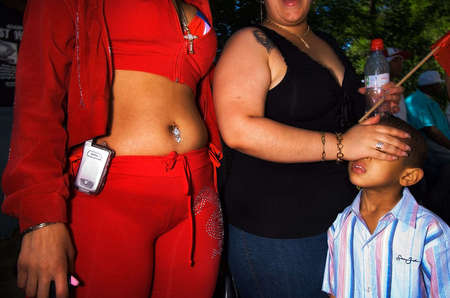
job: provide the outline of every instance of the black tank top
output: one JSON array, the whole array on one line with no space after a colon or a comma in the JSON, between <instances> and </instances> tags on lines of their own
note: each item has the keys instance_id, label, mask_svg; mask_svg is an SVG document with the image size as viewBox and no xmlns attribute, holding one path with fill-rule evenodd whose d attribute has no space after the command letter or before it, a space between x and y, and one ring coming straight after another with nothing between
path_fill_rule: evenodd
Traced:
<instances>
[{"instance_id":1,"label":"black tank top","mask_svg":"<svg viewBox=\"0 0 450 298\"><path fill-rule=\"evenodd\" d=\"M272 162L253 157L228 148L226 156L227 172L224 192L226 215L229 223L248 232L265 237L286 238L305 237L325 232L335 219L338 213L351 203L356 193L356 189L349 181L346 163L338 164L334 161L289 164ZM348 60L332 38L322 33L315 33L332 47L345 67L345 71L342 88L329 70L313 60L285 38L274 31L264 27L259 27L281 52L287 66L287 71L281 82L267 93L265 109L265 117L295 127L318 131L341 132L353 125L362 114L364 109L364 98L357 93L360 82Z\"/></svg>"}]
</instances>

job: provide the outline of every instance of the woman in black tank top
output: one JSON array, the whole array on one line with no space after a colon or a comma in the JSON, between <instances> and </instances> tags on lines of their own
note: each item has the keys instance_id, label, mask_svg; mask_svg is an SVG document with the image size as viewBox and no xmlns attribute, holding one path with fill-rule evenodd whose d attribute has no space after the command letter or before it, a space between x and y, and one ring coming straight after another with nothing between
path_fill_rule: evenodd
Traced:
<instances>
[{"instance_id":1,"label":"woman in black tank top","mask_svg":"<svg viewBox=\"0 0 450 298\"><path fill-rule=\"evenodd\" d=\"M408 147L396 138L407 136L404 132L376 124L379 118L372 118L358 125L357 120L363 115L365 100L358 90L360 83L350 63L334 40L326 34L312 31L306 19L312 0L265 0L267 17L262 26L244 28L232 36L226 46L215 72L214 93L218 123L223 139L229 148L226 163L226 181L224 188L226 215L229 224L228 239L229 263L241 297L320 297L322 280L327 248L325 232L337 215L353 200L356 190L348 181L346 161L369 157L392 160L404 154ZM395 107L403 90L390 83L386 86L389 99ZM377 151L375 145L380 141L384 143L384 152ZM346 160L337 164L336 159Z\"/></svg>"}]
</instances>

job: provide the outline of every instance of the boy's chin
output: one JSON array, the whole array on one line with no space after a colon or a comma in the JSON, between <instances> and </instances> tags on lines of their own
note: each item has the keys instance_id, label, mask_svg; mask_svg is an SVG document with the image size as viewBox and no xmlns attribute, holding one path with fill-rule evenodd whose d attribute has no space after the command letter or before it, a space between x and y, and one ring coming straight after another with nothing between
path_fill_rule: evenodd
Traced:
<instances>
[{"instance_id":1,"label":"boy's chin","mask_svg":"<svg viewBox=\"0 0 450 298\"><path fill-rule=\"evenodd\" d=\"M377 188L378 186L373 183L364 181L362 181L359 179L350 179L351 183L358 189L368 189Z\"/></svg>"},{"instance_id":2,"label":"boy's chin","mask_svg":"<svg viewBox=\"0 0 450 298\"><path fill-rule=\"evenodd\" d=\"M353 185L359 189L362 188L370 186L368 184L370 183L364 183L364 181L360 181L363 179L356 179L359 177L352 177L350 174L350 181Z\"/></svg>"},{"instance_id":3,"label":"boy's chin","mask_svg":"<svg viewBox=\"0 0 450 298\"><path fill-rule=\"evenodd\" d=\"M370 188L371 187L367 185L355 184L353 185L359 190Z\"/></svg>"}]
</instances>

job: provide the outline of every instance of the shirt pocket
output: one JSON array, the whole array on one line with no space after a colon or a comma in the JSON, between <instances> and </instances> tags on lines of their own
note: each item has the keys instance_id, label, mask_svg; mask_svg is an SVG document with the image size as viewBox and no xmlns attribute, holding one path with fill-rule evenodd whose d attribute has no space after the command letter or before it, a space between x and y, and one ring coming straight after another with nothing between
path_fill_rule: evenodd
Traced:
<instances>
[{"instance_id":1,"label":"shirt pocket","mask_svg":"<svg viewBox=\"0 0 450 298\"><path fill-rule=\"evenodd\" d=\"M414 285L419 285L420 275L420 270L421 258L418 254L413 252L408 246L406 249L398 249L393 251L392 260L392 274L391 276L392 294L395 293L401 295L397 297L410 297L410 295L406 295L406 293L412 293L417 291L414 289ZM392 295L393 298L398 296Z\"/></svg>"}]
</instances>

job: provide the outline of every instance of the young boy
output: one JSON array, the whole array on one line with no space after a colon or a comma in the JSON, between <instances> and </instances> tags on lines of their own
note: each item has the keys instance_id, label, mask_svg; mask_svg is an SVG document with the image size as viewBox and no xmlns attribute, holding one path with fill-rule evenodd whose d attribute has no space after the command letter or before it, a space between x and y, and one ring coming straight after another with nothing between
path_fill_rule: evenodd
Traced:
<instances>
[{"instance_id":1,"label":"young boy","mask_svg":"<svg viewBox=\"0 0 450 298\"><path fill-rule=\"evenodd\" d=\"M423 176L422 166L426 149L423 137L413 128L405 122L390 115L382 119L379 123L407 131L412 137L404 140L412 149L409 156L395 161L385 161L367 158L349 163L349 173L352 183L359 186L361 190L352 204L339 214L328 232L328 253L322 289L332 297L341 298L378 297L406 298L427 297L450 297L449 262L449 252L450 236L449 227L438 217L428 210L417 204L407 187L417 183Z\"/></svg>"}]
</instances>

